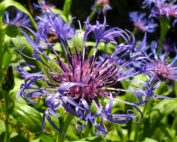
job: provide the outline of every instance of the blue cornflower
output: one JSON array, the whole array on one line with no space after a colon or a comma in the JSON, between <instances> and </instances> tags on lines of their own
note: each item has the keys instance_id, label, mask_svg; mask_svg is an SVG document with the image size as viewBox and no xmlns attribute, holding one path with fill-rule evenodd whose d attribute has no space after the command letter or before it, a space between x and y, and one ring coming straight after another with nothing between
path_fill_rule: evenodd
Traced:
<instances>
[{"instance_id":1,"label":"blue cornflower","mask_svg":"<svg viewBox=\"0 0 177 142\"><path fill-rule=\"evenodd\" d=\"M102 25L98 22L94 25L90 24L88 19L87 19L82 41L79 46L80 50L78 47L72 48L68 42L75 38L80 33L73 34L73 28L71 28L69 23L64 23L63 20L51 12L51 16L47 16L47 19L40 19L45 22L39 26L37 33L28 28L36 38L36 40L32 40L29 35L23 32L25 37L34 49L34 53L32 59L40 61L45 66L45 70L35 73L31 73L24 70L24 67L37 68L37 67L30 65L26 63L22 63L17 69L24 78L24 83L21 85L20 94L26 101L34 103L36 97L44 97L48 109L44 112L42 126L44 132L45 117L49 121L52 126L59 131L61 131L51 119L50 114L56 117L60 117L56 111L59 107L63 107L67 112L79 118L85 122L84 126L76 127L81 130L89 121L100 132L106 134L107 130L104 124L104 120L106 119L111 122L119 124L125 123L132 119L136 119L137 115L132 113L130 110L126 113L112 113L112 109L116 102L123 103L131 106L141 113L137 106L142 105L153 95L151 90L148 87L148 83L139 80L139 86L132 86L130 90L124 89L119 86L118 83L123 80L131 81L133 77L141 74L142 70L134 66L135 63L140 63L143 58L141 52L146 46L146 36L140 45L135 48L135 38L130 32L122 30L118 28L113 28L107 29L105 18ZM56 36L65 54L66 60L63 60L60 56L58 51L52 47L55 45L47 40L48 35L48 31L53 32ZM111 54L98 56L99 44L101 42L112 44L115 48L115 51ZM133 95L137 96L137 103L133 103L120 100L117 96L120 93L124 93L129 92ZM92 50L86 45L90 35L94 35L96 40L96 46L94 47L94 51L92 55L90 55L89 49ZM41 40L45 41L55 58L51 58L45 51L41 44ZM38 81L42 81L45 87L36 85ZM93 111L90 107L91 105L96 107L96 111ZM117 38L121 38L122 42L118 42ZM103 98L106 101L99 101Z\"/></svg>"},{"instance_id":2,"label":"blue cornflower","mask_svg":"<svg viewBox=\"0 0 177 142\"><path fill-rule=\"evenodd\" d=\"M45 36L46 35L47 37L47 34L52 34L57 36L60 42L65 42L66 44L67 39L68 39L72 38L75 34L76 33L75 29L70 27L70 23L67 23L65 24L60 15L58 15L54 14L51 10L50 13L45 13L47 14L40 16L42 17L38 17L40 18L38 19L42 21L37 24L39 24L39 28L38 32L39 32Z\"/></svg>"},{"instance_id":3,"label":"blue cornflower","mask_svg":"<svg viewBox=\"0 0 177 142\"><path fill-rule=\"evenodd\" d=\"M46 0L41 0L39 4L33 3L34 8L35 10L39 10L43 12L49 11L53 8L55 8L55 5L51 4L52 3L47 3Z\"/></svg>"},{"instance_id":4,"label":"blue cornflower","mask_svg":"<svg viewBox=\"0 0 177 142\"><path fill-rule=\"evenodd\" d=\"M144 0L143 3L143 7L150 7L150 6L154 4L152 3L154 3L159 0Z\"/></svg>"},{"instance_id":5,"label":"blue cornflower","mask_svg":"<svg viewBox=\"0 0 177 142\"><path fill-rule=\"evenodd\" d=\"M170 2L166 0L145 0L144 2L144 6L151 6L152 4L151 12L151 16L159 18L161 16L166 16L168 18L172 17L175 18L175 19L173 23L173 27L176 23L177 19L177 5L176 5L174 0Z\"/></svg>"},{"instance_id":6,"label":"blue cornflower","mask_svg":"<svg viewBox=\"0 0 177 142\"><path fill-rule=\"evenodd\" d=\"M24 26L29 26L30 25L30 21L29 17L20 11L16 10L16 14L15 17L11 17L10 12L6 11L4 14L3 21L4 24L8 24L17 26L18 27L23 25Z\"/></svg>"},{"instance_id":7,"label":"blue cornflower","mask_svg":"<svg viewBox=\"0 0 177 142\"><path fill-rule=\"evenodd\" d=\"M101 8L103 13L105 14L107 11L112 9L110 5L110 4L109 0L95 0L95 4L93 8L100 7ZM99 12L100 12L100 11L99 10Z\"/></svg>"},{"instance_id":8,"label":"blue cornflower","mask_svg":"<svg viewBox=\"0 0 177 142\"><path fill-rule=\"evenodd\" d=\"M138 12L130 12L129 15L130 19L133 23L135 28L143 32L150 32L150 33L154 32L156 27L157 27L157 23L156 25L152 19L148 19L144 16L146 16L146 14Z\"/></svg>"},{"instance_id":9,"label":"blue cornflower","mask_svg":"<svg viewBox=\"0 0 177 142\"><path fill-rule=\"evenodd\" d=\"M145 62L145 72L149 73L152 76L159 79L162 78L173 80L177 80L177 51L175 47L173 48L175 51L176 56L172 59L169 57L170 53L169 50L164 49L162 48L159 52L158 49L158 43L154 41L155 42L152 42L145 53L146 57L147 60L143 60L147 62Z\"/></svg>"},{"instance_id":10,"label":"blue cornflower","mask_svg":"<svg viewBox=\"0 0 177 142\"><path fill-rule=\"evenodd\" d=\"M173 53L171 52L175 53L176 51L176 44L170 39L166 39L163 44L162 47L164 51L168 51L169 53Z\"/></svg>"}]
</instances>

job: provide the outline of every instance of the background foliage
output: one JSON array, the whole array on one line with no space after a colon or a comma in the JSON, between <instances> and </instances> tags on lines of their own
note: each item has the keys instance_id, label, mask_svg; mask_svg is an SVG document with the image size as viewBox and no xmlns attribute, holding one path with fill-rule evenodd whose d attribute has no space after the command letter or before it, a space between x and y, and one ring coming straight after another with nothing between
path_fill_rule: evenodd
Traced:
<instances>
[{"instance_id":1,"label":"background foliage","mask_svg":"<svg viewBox=\"0 0 177 142\"><path fill-rule=\"evenodd\" d=\"M37 29L37 25L34 17L35 13L30 12L30 6L37 1L29 0L20 0L16 1L10 0L1 0L0 7L0 82L1 86L0 91L0 142L7 141L7 137L10 137L10 142L54 142L57 138L57 132L46 121L46 132L44 135L41 130L42 114L46 107L43 101L39 100L39 103L35 105L28 104L17 95L21 84L23 81L15 69L20 61L23 60L30 62L32 61L19 53L18 50L22 49L25 44L26 47L24 51L27 55L32 55L32 49L23 36L20 31L20 28L12 25L3 25L3 15L6 10L14 11L12 7L15 7L24 13L29 16L33 29ZM177 142L177 82L170 82L170 86L166 86L164 82L158 91L163 95L169 96L173 99L159 99L151 100L140 110L143 110L144 116L140 123L136 123L132 121L125 125L118 125L107 123L109 133L105 136L98 136L93 133L91 123L81 132L77 131L74 124L77 122L77 118L74 118L69 126L67 133L65 137L65 141L84 142L88 141L91 142L103 141L108 142L114 142L118 141L125 142L129 141L158 142L160 141L165 142ZM111 0L110 3L112 10L108 11L107 16L108 25L115 26L133 31L133 25L129 20L128 12L135 10L140 10L142 1L140 0ZM78 27L77 20L81 20L82 25L92 11L91 8L94 4L94 0L89 0L85 1L81 0L62 0L58 1L54 0L50 0L51 3L55 5L57 9L56 12L60 13L65 20L68 21L73 17L77 17L74 21L75 26ZM168 30L166 37L167 36L175 42L176 42L177 33L175 27ZM158 27L156 34L148 37L148 41L159 39L160 29ZM62 115L59 121L60 125L65 119L65 112L61 109ZM94 15L93 21L97 20L102 20L104 16ZM136 38L142 39L142 33L137 33ZM35 64L40 65L37 61ZM57 124L59 120L55 120ZM69 5L71 5L71 10L69 6Z\"/></svg>"}]
</instances>

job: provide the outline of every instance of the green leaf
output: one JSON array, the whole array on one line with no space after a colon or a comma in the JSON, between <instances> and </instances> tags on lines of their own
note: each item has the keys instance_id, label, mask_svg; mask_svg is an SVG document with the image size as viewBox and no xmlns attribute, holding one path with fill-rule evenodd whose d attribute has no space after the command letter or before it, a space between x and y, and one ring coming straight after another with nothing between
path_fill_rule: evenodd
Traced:
<instances>
[{"instance_id":1,"label":"green leaf","mask_svg":"<svg viewBox=\"0 0 177 142\"><path fill-rule=\"evenodd\" d=\"M0 127L1 125L0 130L0 136L4 131L5 133L5 125L3 121L1 119L0 121ZM1 113L2 113L2 112L1 111Z\"/></svg>"},{"instance_id":2,"label":"green leaf","mask_svg":"<svg viewBox=\"0 0 177 142\"><path fill-rule=\"evenodd\" d=\"M3 132L0 136L0 140L3 141L5 137L5 132Z\"/></svg>"},{"instance_id":3,"label":"green leaf","mask_svg":"<svg viewBox=\"0 0 177 142\"><path fill-rule=\"evenodd\" d=\"M54 138L50 136L48 136L44 134L40 136L40 138L41 142L54 142Z\"/></svg>"},{"instance_id":4,"label":"green leaf","mask_svg":"<svg viewBox=\"0 0 177 142\"><path fill-rule=\"evenodd\" d=\"M117 132L116 129L114 129L110 131L109 132L106 136L106 139L110 141L121 141L120 137Z\"/></svg>"},{"instance_id":5,"label":"green leaf","mask_svg":"<svg viewBox=\"0 0 177 142\"><path fill-rule=\"evenodd\" d=\"M10 48L11 40L9 36L5 36L3 50L3 55L1 56L2 58L2 67L6 69L7 69L8 66L11 61L12 57L13 54L9 51L11 51Z\"/></svg>"},{"instance_id":6,"label":"green leaf","mask_svg":"<svg viewBox=\"0 0 177 142\"><path fill-rule=\"evenodd\" d=\"M167 33L170 28L169 21L169 19L165 17L161 17L160 20L160 47L164 41L165 37Z\"/></svg>"},{"instance_id":7,"label":"green leaf","mask_svg":"<svg viewBox=\"0 0 177 142\"><path fill-rule=\"evenodd\" d=\"M55 14L59 14L63 19L66 23L67 22L67 18L63 12L64 11L58 10L60 9L53 8L52 10Z\"/></svg>"},{"instance_id":8,"label":"green leaf","mask_svg":"<svg viewBox=\"0 0 177 142\"><path fill-rule=\"evenodd\" d=\"M24 136L18 135L16 136L10 139L12 140L9 141L14 142L21 142L19 141L24 142L28 142L28 140L23 137Z\"/></svg>"},{"instance_id":9,"label":"green leaf","mask_svg":"<svg viewBox=\"0 0 177 142\"><path fill-rule=\"evenodd\" d=\"M7 25L6 30L6 34L11 37L16 37L19 33L19 28L13 25Z\"/></svg>"},{"instance_id":10,"label":"green leaf","mask_svg":"<svg viewBox=\"0 0 177 142\"><path fill-rule=\"evenodd\" d=\"M166 82L161 82L160 86L153 92L156 94L163 94L164 96L168 95L173 91L171 87L167 86Z\"/></svg>"},{"instance_id":11,"label":"green leaf","mask_svg":"<svg viewBox=\"0 0 177 142\"><path fill-rule=\"evenodd\" d=\"M177 132L177 116L173 122L172 127L174 130L176 130L176 134ZM176 113L176 115L177 115L177 114Z\"/></svg>"},{"instance_id":12,"label":"green leaf","mask_svg":"<svg viewBox=\"0 0 177 142\"><path fill-rule=\"evenodd\" d=\"M146 139L142 142L159 142L151 138L144 138Z\"/></svg>"},{"instance_id":13,"label":"green leaf","mask_svg":"<svg viewBox=\"0 0 177 142\"><path fill-rule=\"evenodd\" d=\"M18 51L16 52L20 54L21 54L21 55L27 63L31 64L32 65L39 66L40 63L37 62L37 60L30 59L32 58L33 49L29 43L24 36L18 36L15 38L11 38L13 44ZM20 53L19 52L20 50L23 54L23 55ZM40 66L41 68L43 67L41 66Z\"/></svg>"},{"instance_id":14,"label":"green leaf","mask_svg":"<svg viewBox=\"0 0 177 142\"><path fill-rule=\"evenodd\" d=\"M41 131L41 127L42 121L41 123L42 118L39 112L33 108L27 105L20 104L16 103L13 114L13 116L17 119L18 123L19 124L24 127L33 132L37 132Z\"/></svg>"},{"instance_id":15,"label":"green leaf","mask_svg":"<svg viewBox=\"0 0 177 142\"><path fill-rule=\"evenodd\" d=\"M166 115L171 113L175 113L173 112L177 113L177 108L176 110L177 106L177 98L172 98L174 99L167 99L163 100L154 106L154 109L156 109L160 110L161 113Z\"/></svg>"},{"instance_id":16,"label":"green leaf","mask_svg":"<svg viewBox=\"0 0 177 142\"><path fill-rule=\"evenodd\" d=\"M5 34L5 30L2 26L2 18L0 15L0 58L1 56L0 61L0 75L2 72L1 67L2 69L3 60L4 50L3 52L4 48L4 42ZM1 10L1 6L0 8Z\"/></svg>"},{"instance_id":17,"label":"green leaf","mask_svg":"<svg viewBox=\"0 0 177 142\"><path fill-rule=\"evenodd\" d=\"M71 4L72 4L72 0L65 0L64 7L63 8L63 12L64 14L67 18L68 19L70 14Z\"/></svg>"},{"instance_id":18,"label":"green leaf","mask_svg":"<svg viewBox=\"0 0 177 142\"><path fill-rule=\"evenodd\" d=\"M90 136L92 137L88 137L81 139L83 140L75 141L72 142L100 142L98 141L102 142L103 140L104 139L100 136Z\"/></svg>"},{"instance_id":19,"label":"green leaf","mask_svg":"<svg viewBox=\"0 0 177 142\"><path fill-rule=\"evenodd\" d=\"M177 97L177 82L175 80L175 84L174 88L176 97Z\"/></svg>"}]
</instances>

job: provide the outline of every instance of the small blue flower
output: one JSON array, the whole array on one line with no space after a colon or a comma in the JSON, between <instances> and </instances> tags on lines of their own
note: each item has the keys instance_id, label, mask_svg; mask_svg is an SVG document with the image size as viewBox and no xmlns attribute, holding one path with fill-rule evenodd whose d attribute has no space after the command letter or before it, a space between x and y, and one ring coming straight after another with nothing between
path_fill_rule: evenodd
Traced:
<instances>
[{"instance_id":1,"label":"small blue flower","mask_svg":"<svg viewBox=\"0 0 177 142\"><path fill-rule=\"evenodd\" d=\"M48 107L44 113L43 117L42 128L44 132L45 119L47 119L54 128L61 132L61 131L53 121L50 116L52 115L58 118L59 116L56 110L60 107L64 107L65 111L79 118L86 123L82 126L76 128L80 130L86 126L89 121L99 132L106 134L107 130L104 124L104 120L106 119L111 122L119 124L126 123L131 119L136 119L138 115L129 110L124 113L111 113L115 103L123 103L134 108L142 115L140 109L139 111L138 106L145 104L150 97L153 96L152 90L148 88L148 83L139 80L139 86L132 86L130 91L119 86L120 81L131 81L134 77L141 74L142 70L134 66L135 63L141 63L143 58L142 52L146 44L146 35L141 44L136 47L135 44L135 38L130 32L122 30L118 28L108 28L106 25L106 18L101 25L98 21L95 26L91 24L87 18L83 40L80 50L79 47L73 51L68 43L68 39L71 39L77 35L68 23L64 23L60 17L52 13L51 15L47 15L47 20L40 19L44 21L44 23L40 25L37 32L32 31L31 29L27 28L36 38L36 40L32 40L29 35L24 32L24 35L33 48L34 50L33 58L41 62L46 69L35 73L31 73L24 70L25 65L31 68L38 68L23 62L17 69L20 74L24 77L24 82L21 86L19 94L26 100L29 102L34 103L36 97L41 97L45 98L45 102ZM54 32L65 54L66 60L62 59L57 51L53 47L54 44L47 41L48 32ZM111 54L103 55L98 55L98 45L102 42L111 44L115 47L115 51ZM129 92L137 97L137 103L123 101L117 97L119 93L123 93L125 92ZM92 55L88 54L90 49L87 46L87 42L91 35L95 35L96 44ZM52 56L55 56L55 59L51 58L42 47L40 40L45 41L47 46L52 49ZM45 87L36 85L38 81L42 81ZM90 108L91 105L95 105L96 113ZM118 42L117 38L121 38L122 42ZM99 99L105 99L104 103Z\"/></svg>"},{"instance_id":2,"label":"small blue flower","mask_svg":"<svg viewBox=\"0 0 177 142\"><path fill-rule=\"evenodd\" d=\"M16 10L16 16L15 17L11 17L11 16L10 12L6 11L4 14L3 21L4 24L8 24L18 26L16 27L23 26L29 26L30 25L30 21L29 17L20 11Z\"/></svg>"},{"instance_id":3,"label":"small blue flower","mask_svg":"<svg viewBox=\"0 0 177 142\"><path fill-rule=\"evenodd\" d=\"M75 34L76 33L75 29L70 27L70 23L64 23L64 22L61 17L62 16L54 14L51 10L50 12L46 13L40 17L39 16L39 20L41 20L41 22L39 22L39 27L38 34L41 34L45 36L46 35L47 37L47 34L53 34L57 36L59 41L65 44L67 43L67 39L71 39Z\"/></svg>"},{"instance_id":4,"label":"small blue flower","mask_svg":"<svg viewBox=\"0 0 177 142\"><path fill-rule=\"evenodd\" d=\"M166 39L164 42L162 47L164 51L168 51L170 54L170 52L173 53L171 52L175 53L176 51L176 44L170 39Z\"/></svg>"},{"instance_id":5,"label":"small blue flower","mask_svg":"<svg viewBox=\"0 0 177 142\"><path fill-rule=\"evenodd\" d=\"M130 19L133 23L135 28L143 32L150 32L150 33L154 32L156 27L157 27L157 23L156 25L152 19L148 19L146 18L146 14L138 12L130 12L129 15Z\"/></svg>"},{"instance_id":6,"label":"small blue flower","mask_svg":"<svg viewBox=\"0 0 177 142\"><path fill-rule=\"evenodd\" d=\"M159 0L144 0L143 3L143 7L150 7L150 6L154 4L152 3L154 3ZM164 0L162 0L162 1L163 1Z\"/></svg>"},{"instance_id":7,"label":"small blue flower","mask_svg":"<svg viewBox=\"0 0 177 142\"><path fill-rule=\"evenodd\" d=\"M176 21L177 17L177 4L176 6L175 1L172 1L170 2L166 0L145 0L144 3L145 8L147 6L152 6L151 10L151 14L150 16L159 18L161 16L166 16L168 18L172 17L175 18L175 19L172 25L174 26L175 25L177 20Z\"/></svg>"},{"instance_id":8,"label":"small blue flower","mask_svg":"<svg viewBox=\"0 0 177 142\"><path fill-rule=\"evenodd\" d=\"M95 4L93 8L100 7L101 7L103 13L104 15L107 11L112 9L109 3L110 3L109 0L95 0ZM98 11L99 13L102 11Z\"/></svg>"},{"instance_id":9,"label":"small blue flower","mask_svg":"<svg viewBox=\"0 0 177 142\"><path fill-rule=\"evenodd\" d=\"M46 0L41 0L39 4L33 3L33 5L35 10L40 10L42 12L50 11L52 8L56 8L54 7L56 6L50 3L47 3Z\"/></svg>"},{"instance_id":10,"label":"small blue flower","mask_svg":"<svg viewBox=\"0 0 177 142\"><path fill-rule=\"evenodd\" d=\"M147 59L145 63L145 72L146 72L158 79L163 78L173 80L177 80L177 55L172 59L171 60L169 56L170 54L169 50L168 50L161 49L159 54L158 52L158 46L157 42L152 42L148 49L147 47L147 52L145 52L146 58ZM176 55L177 51L177 49L175 52Z\"/></svg>"}]
</instances>

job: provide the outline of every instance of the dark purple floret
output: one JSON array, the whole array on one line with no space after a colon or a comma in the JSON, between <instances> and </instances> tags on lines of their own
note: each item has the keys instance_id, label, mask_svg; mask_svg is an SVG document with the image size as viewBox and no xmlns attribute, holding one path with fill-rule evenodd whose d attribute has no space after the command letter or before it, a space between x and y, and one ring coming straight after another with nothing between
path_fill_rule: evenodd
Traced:
<instances>
[{"instance_id":1,"label":"dark purple floret","mask_svg":"<svg viewBox=\"0 0 177 142\"><path fill-rule=\"evenodd\" d=\"M21 73L24 78L24 82L21 86L20 95L29 102L34 103L36 97L44 97L47 107L48 107L43 116L43 120L42 127L44 132L45 117L54 128L61 132L61 131L51 119L50 114L58 118L59 116L56 111L59 107L63 107L65 111L79 118L86 123L80 127L77 124L77 128L80 130L84 128L89 121L100 132L106 134L107 130L104 124L104 120L106 119L111 122L121 124L126 123L131 119L136 119L138 115L129 110L124 113L112 113L112 109L116 103L122 103L136 109L141 115L141 111L136 107L146 103L147 101L153 94L147 83L142 81L135 81L140 85L136 86L132 85L130 90L123 88L119 85L121 80L130 82L133 81L133 77L140 75L143 71L133 65L136 63L141 63L143 58L142 52L146 44L146 35L145 37L140 45L135 46L135 38L130 32L122 30L118 28L108 28L106 25L106 18L102 25L98 22L94 25L90 24L89 20L87 19L85 27L85 32L79 34L83 35L82 44L77 47L71 47L67 40L72 40L80 33L76 33L74 29L70 27L70 24L66 23L58 16L51 12L51 16L47 14L47 19L41 19L43 22L36 33L30 29L26 28L37 38L33 41L30 36L23 32L26 38L33 48L34 50L33 58L41 62L46 69L36 73L29 73L22 68L26 66L33 68L35 67L25 63L24 63L19 66L17 70ZM49 32L55 34L65 54L65 60L60 56L60 52L53 48L54 43L50 43L48 39ZM98 55L99 47L99 43L111 44L115 49L112 54L102 55ZM118 96L119 93L123 93L128 92L137 98L137 103L123 101ZM94 35L96 42L93 53L90 55L90 50L87 44L90 35ZM52 50L52 56L56 56L52 59L42 47L40 40L45 42L48 47ZM39 86L35 83L42 81L45 87ZM90 107L92 105L97 109L94 112ZM122 43L117 39L119 38L124 41ZM105 99L104 103L99 99ZM148 77L145 74L144 77Z\"/></svg>"}]
</instances>

